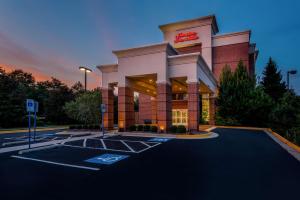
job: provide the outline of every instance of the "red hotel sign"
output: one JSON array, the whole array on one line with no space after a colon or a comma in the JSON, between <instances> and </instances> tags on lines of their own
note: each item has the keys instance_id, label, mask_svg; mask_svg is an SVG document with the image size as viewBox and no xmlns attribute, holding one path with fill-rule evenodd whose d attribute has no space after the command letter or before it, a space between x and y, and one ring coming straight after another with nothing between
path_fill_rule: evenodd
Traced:
<instances>
[{"instance_id":1,"label":"red hotel sign","mask_svg":"<svg viewBox=\"0 0 300 200\"><path fill-rule=\"evenodd\" d=\"M195 32L190 32L182 33L183 32L179 33L175 36L175 38L174 42L176 43L188 41L193 40L197 40L199 38L197 33Z\"/></svg>"}]
</instances>

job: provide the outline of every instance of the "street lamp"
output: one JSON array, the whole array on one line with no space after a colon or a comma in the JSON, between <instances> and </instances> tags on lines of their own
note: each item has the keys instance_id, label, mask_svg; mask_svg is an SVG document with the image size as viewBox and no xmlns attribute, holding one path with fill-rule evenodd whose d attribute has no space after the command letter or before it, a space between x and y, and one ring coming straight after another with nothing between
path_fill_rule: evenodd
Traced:
<instances>
[{"instance_id":1,"label":"street lamp","mask_svg":"<svg viewBox=\"0 0 300 200\"><path fill-rule=\"evenodd\" d=\"M82 71L84 71L85 83L85 90L86 92L87 84L87 73L93 72L92 71L92 70L86 67L82 66L81 66L78 68Z\"/></svg>"},{"instance_id":2,"label":"street lamp","mask_svg":"<svg viewBox=\"0 0 300 200\"><path fill-rule=\"evenodd\" d=\"M297 74L297 70L288 70L287 73L287 86L289 90L289 76L290 74L293 75Z\"/></svg>"}]
</instances>

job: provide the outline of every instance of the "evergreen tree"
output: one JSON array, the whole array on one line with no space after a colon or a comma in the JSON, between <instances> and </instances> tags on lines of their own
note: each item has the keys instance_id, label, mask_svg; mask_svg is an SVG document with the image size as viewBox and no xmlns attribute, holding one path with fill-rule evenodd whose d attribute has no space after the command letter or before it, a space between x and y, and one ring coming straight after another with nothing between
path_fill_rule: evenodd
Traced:
<instances>
[{"instance_id":1,"label":"evergreen tree","mask_svg":"<svg viewBox=\"0 0 300 200\"><path fill-rule=\"evenodd\" d=\"M264 126L267 122L268 116L272 103L271 99L264 92L260 87L256 87L256 83L254 78L250 76L245 67L242 61L240 61L235 72L231 72L230 67L226 65L223 69L221 76L220 82L219 95L217 101L218 106L217 113L217 117L218 123L230 125L237 125L241 124L248 125Z\"/></svg>"},{"instance_id":2,"label":"evergreen tree","mask_svg":"<svg viewBox=\"0 0 300 200\"><path fill-rule=\"evenodd\" d=\"M261 83L266 94L268 94L274 101L278 101L284 94L287 90L286 91L286 86L284 82L282 80L282 76L280 71L278 71L277 66L275 61L270 57L268 62L263 72L263 77Z\"/></svg>"}]
</instances>

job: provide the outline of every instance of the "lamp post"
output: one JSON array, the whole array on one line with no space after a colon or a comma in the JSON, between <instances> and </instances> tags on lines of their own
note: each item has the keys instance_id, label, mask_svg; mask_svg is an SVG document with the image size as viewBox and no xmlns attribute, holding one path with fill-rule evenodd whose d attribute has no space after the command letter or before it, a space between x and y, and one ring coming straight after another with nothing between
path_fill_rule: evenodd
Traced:
<instances>
[{"instance_id":1,"label":"lamp post","mask_svg":"<svg viewBox=\"0 0 300 200\"><path fill-rule=\"evenodd\" d=\"M290 74L293 75L297 74L297 70L288 70L287 73L287 86L289 90L289 76Z\"/></svg>"},{"instance_id":2,"label":"lamp post","mask_svg":"<svg viewBox=\"0 0 300 200\"><path fill-rule=\"evenodd\" d=\"M87 73L93 72L92 71L92 70L86 67L82 66L81 66L78 68L82 71L84 71L84 76L85 78L84 79L85 83L84 88L85 86L85 90L86 92L87 84Z\"/></svg>"}]
</instances>

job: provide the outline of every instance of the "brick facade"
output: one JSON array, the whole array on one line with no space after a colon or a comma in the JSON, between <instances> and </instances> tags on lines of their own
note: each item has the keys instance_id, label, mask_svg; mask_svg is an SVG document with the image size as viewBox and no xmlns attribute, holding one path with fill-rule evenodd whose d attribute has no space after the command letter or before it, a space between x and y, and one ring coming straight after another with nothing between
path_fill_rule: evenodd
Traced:
<instances>
[{"instance_id":1,"label":"brick facade","mask_svg":"<svg viewBox=\"0 0 300 200\"><path fill-rule=\"evenodd\" d=\"M197 82L193 83L189 83L187 84L188 86L188 101L187 105L188 109L188 128L191 130L199 130L199 120L200 114L199 99L200 101L199 92L199 83L195 83Z\"/></svg>"},{"instance_id":2,"label":"brick facade","mask_svg":"<svg viewBox=\"0 0 300 200\"><path fill-rule=\"evenodd\" d=\"M240 44L235 44L222 46L214 47L212 48L213 54L213 72L218 82L223 68L227 63L231 68L233 72L236 68L239 61L242 60L244 64L247 68L248 72L253 72L253 66L249 67L249 43L238 43Z\"/></svg>"},{"instance_id":3,"label":"brick facade","mask_svg":"<svg viewBox=\"0 0 300 200\"><path fill-rule=\"evenodd\" d=\"M216 99L215 97L210 97L209 100L209 124L211 125L215 125L215 119L216 111L216 107L215 103Z\"/></svg>"},{"instance_id":4,"label":"brick facade","mask_svg":"<svg viewBox=\"0 0 300 200\"><path fill-rule=\"evenodd\" d=\"M187 100L173 100L172 103L172 109L187 109Z\"/></svg>"},{"instance_id":5,"label":"brick facade","mask_svg":"<svg viewBox=\"0 0 300 200\"><path fill-rule=\"evenodd\" d=\"M134 100L133 91L131 88L127 87L119 87L118 90L118 125L120 130L128 130L128 129L130 126L135 124L135 119L134 104Z\"/></svg>"},{"instance_id":6,"label":"brick facade","mask_svg":"<svg viewBox=\"0 0 300 200\"><path fill-rule=\"evenodd\" d=\"M171 87L169 84L165 83L158 83L157 86L157 122L158 126L160 129L164 129L164 131L169 129L172 123L172 97L171 93L172 93Z\"/></svg>"},{"instance_id":7,"label":"brick facade","mask_svg":"<svg viewBox=\"0 0 300 200\"><path fill-rule=\"evenodd\" d=\"M152 109L150 105L151 105L151 96L141 93L139 95L139 123L142 124L143 124L145 119L152 119Z\"/></svg>"},{"instance_id":8,"label":"brick facade","mask_svg":"<svg viewBox=\"0 0 300 200\"><path fill-rule=\"evenodd\" d=\"M105 129L109 130L113 129L114 121L114 97L113 90L111 89L102 89L102 103L106 105L107 110L104 114L104 125Z\"/></svg>"}]
</instances>

